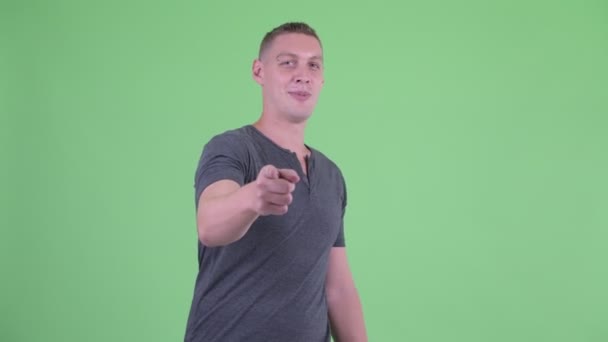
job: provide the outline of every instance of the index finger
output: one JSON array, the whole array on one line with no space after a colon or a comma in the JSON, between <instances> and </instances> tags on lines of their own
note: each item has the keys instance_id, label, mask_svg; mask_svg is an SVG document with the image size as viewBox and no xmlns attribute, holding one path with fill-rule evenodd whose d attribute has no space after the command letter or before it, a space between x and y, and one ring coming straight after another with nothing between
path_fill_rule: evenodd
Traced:
<instances>
[{"instance_id":1,"label":"index finger","mask_svg":"<svg viewBox=\"0 0 608 342\"><path fill-rule=\"evenodd\" d=\"M295 170L289 169L279 169L279 178L282 178L292 183L297 183L300 179L299 175L298 174Z\"/></svg>"}]
</instances>

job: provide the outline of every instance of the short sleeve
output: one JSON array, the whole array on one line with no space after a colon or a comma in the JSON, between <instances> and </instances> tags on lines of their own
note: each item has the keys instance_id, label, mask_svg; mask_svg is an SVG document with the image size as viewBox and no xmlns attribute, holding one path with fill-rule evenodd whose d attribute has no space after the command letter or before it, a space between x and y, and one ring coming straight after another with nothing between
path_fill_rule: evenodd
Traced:
<instances>
[{"instance_id":1,"label":"short sleeve","mask_svg":"<svg viewBox=\"0 0 608 342\"><path fill-rule=\"evenodd\" d=\"M338 235L335 242L334 243L333 247L345 247L344 219L346 211L347 203L347 194L346 185L343 177L341 176L340 178L342 183L342 187L341 185L342 191L342 216L340 222L340 226Z\"/></svg>"},{"instance_id":2,"label":"short sleeve","mask_svg":"<svg viewBox=\"0 0 608 342\"><path fill-rule=\"evenodd\" d=\"M198 208L198 202L201 194L207 186L220 180L233 180L242 186L245 182L248 167L247 166L248 154L246 146L240 138L235 134L224 133L213 137L205 146L201 154L195 174L195 204Z\"/></svg>"}]
</instances>

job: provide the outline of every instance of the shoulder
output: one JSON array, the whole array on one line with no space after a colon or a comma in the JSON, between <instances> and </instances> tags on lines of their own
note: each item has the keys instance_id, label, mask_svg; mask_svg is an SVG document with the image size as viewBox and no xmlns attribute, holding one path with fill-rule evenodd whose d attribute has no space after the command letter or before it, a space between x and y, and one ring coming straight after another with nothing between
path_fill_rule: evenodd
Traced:
<instances>
[{"instance_id":1,"label":"shoulder","mask_svg":"<svg viewBox=\"0 0 608 342\"><path fill-rule=\"evenodd\" d=\"M207 147L211 147L227 145L243 145L251 140L251 135L248 131L247 125L242 127L226 130L211 136L211 137L205 145Z\"/></svg>"},{"instance_id":2,"label":"shoulder","mask_svg":"<svg viewBox=\"0 0 608 342\"><path fill-rule=\"evenodd\" d=\"M253 143L253 140L248 126L244 126L242 127L236 128L223 131L212 136L204 145L203 150L203 154L214 154L218 153L235 154L246 154L250 150Z\"/></svg>"}]
</instances>

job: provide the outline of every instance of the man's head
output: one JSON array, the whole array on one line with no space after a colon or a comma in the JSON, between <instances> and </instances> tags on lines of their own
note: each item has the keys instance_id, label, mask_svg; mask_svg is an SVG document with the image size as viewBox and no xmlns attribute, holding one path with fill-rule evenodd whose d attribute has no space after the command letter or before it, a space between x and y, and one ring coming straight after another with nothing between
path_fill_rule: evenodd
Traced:
<instances>
[{"instance_id":1,"label":"man's head","mask_svg":"<svg viewBox=\"0 0 608 342\"><path fill-rule=\"evenodd\" d=\"M316 31L306 23L298 22L289 22L275 28L266 34L263 39L260 45L258 59L262 59L262 56L269 47L275 38L283 34L296 33L307 35L316 39L319 43L321 45L320 39L316 33Z\"/></svg>"},{"instance_id":2,"label":"man's head","mask_svg":"<svg viewBox=\"0 0 608 342\"><path fill-rule=\"evenodd\" d=\"M273 119L286 120L295 123L303 122L312 114L324 82L323 73L323 56L321 43L315 31L305 23L286 23L274 29L266 34L260 46L259 56L253 63L253 77L262 87L264 106L264 114L275 117Z\"/></svg>"}]
</instances>

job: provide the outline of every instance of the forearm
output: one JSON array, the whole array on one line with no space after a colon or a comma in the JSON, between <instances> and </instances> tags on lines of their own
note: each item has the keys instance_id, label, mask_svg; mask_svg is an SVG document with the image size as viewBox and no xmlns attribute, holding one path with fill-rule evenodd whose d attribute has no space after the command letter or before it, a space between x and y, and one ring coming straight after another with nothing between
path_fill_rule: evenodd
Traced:
<instances>
[{"instance_id":1,"label":"forearm","mask_svg":"<svg viewBox=\"0 0 608 342\"><path fill-rule=\"evenodd\" d=\"M218 246L225 245L238 240L245 234L258 216L251 206L251 201L250 186L246 185L230 193L220 196L202 200L197 211L197 225L199 238L202 243L207 246Z\"/></svg>"},{"instance_id":2,"label":"forearm","mask_svg":"<svg viewBox=\"0 0 608 342\"><path fill-rule=\"evenodd\" d=\"M361 303L356 287L345 289L327 292L329 310L329 314L333 338L337 342L367 342L367 337Z\"/></svg>"}]
</instances>

